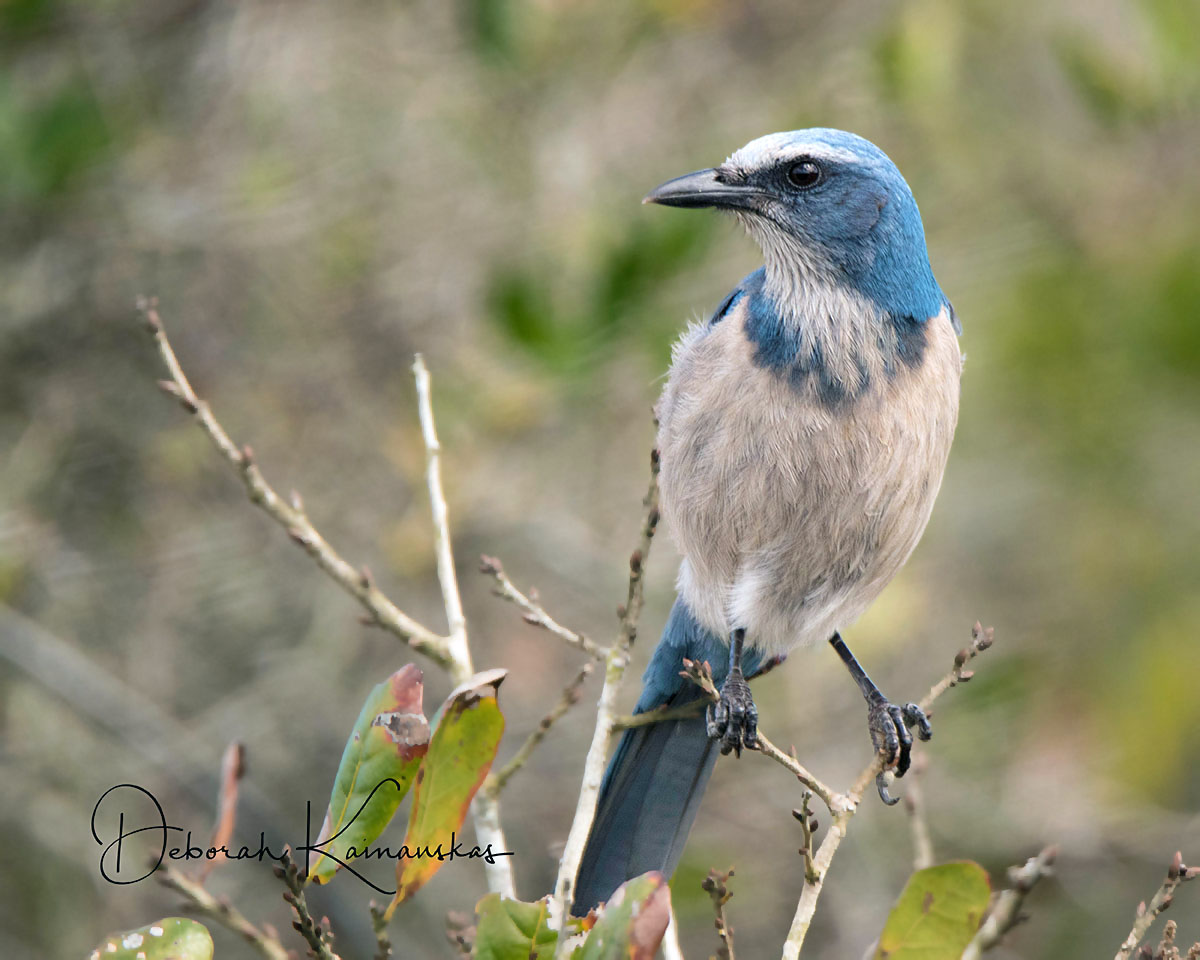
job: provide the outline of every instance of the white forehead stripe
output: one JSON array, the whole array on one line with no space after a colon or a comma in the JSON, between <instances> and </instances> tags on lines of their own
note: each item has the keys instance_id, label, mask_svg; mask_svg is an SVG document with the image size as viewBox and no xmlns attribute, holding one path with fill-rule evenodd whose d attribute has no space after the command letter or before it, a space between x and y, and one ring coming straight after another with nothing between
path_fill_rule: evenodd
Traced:
<instances>
[{"instance_id":1,"label":"white forehead stripe","mask_svg":"<svg viewBox=\"0 0 1200 960\"><path fill-rule=\"evenodd\" d=\"M761 137L745 145L730 156L726 161L727 165L744 169L756 169L780 163L793 158L805 157L836 162L864 162L867 158L861 153L845 147L834 146L819 140L806 141L798 139L794 133L776 133Z\"/></svg>"},{"instance_id":2,"label":"white forehead stripe","mask_svg":"<svg viewBox=\"0 0 1200 960\"><path fill-rule=\"evenodd\" d=\"M817 142L797 142L793 140L769 144L762 142L771 138L763 138L747 145L737 151L728 158L727 164L739 168L747 169L760 168L783 162L791 158L809 157L836 162L862 162L863 158L848 149L836 147Z\"/></svg>"}]
</instances>

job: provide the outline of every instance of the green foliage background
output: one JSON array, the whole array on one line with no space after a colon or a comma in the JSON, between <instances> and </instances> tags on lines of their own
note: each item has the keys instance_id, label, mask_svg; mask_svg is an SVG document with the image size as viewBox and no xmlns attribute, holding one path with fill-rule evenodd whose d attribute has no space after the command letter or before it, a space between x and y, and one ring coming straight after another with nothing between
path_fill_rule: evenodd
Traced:
<instances>
[{"instance_id":1,"label":"green foliage background","mask_svg":"<svg viewBox=\"0 0 1200 960\"><path fill-rule=\"evenodd\" d=\"M158 361L132 318L135 295L155 292L184 364L236 438L251 443L271 480L300 489L316 524L418 618L441 625L409 361L421 349L432 367L464 598L480 667L507 666L505 759L574 672L576 660L491 597L472 557L493 552L563 620L600 638L612 631L652 435L649 412L676 332L758 264L755 248L722 218L638 206L644 191L769 131L814 125L847 127L883 145L907 175L922 206L935 270L963 320L967 363L959 437L931 528L907 569L849 638L885 691L915 696L946 667L976 617L996 625L998 641L971 685L940 702L927 789L938 856L978 858L996 874L1050 840L1063 844L1058 880L1039 892L1013 947L1028 958L1092 957L1114 949L1177 846L1200 858L1200 643L1200 176L1200 7L1188 0L793 2L766 0L413 0L391 4L220 3L209 0L10 0L0 5L0 770L0 933L12 958L83 955L103 930L136 926L175 908L152 884L117 888L99 881L87 821L96 796L125 779L153 788L173 821L207 832L219 750L236 735L251 751L244 828L299 842L305 797L322 807L347 730L370 683L409 658L392 640L357 625L351 604L252 508L194 427L154 389ZM738 868L731 918L746 956L772 956L786 929L801 879L793 784L754 757L721 764L674 889L689 956L713 949L703 878L710 866ZM832 782L847 782L868 757L861 701L827 650L800 652L760 685L764 728ZM871 807L837 861L810 948L817 957L861 956L910 870L903 812ZM545 893L569 822L591 721L583 707L564 721L506 793L506 819L523 897ZM452 864L397 915L402 938L425 956L448 956L441 918L484 892L473 866ZM266 868L222 867L211 882L255 916L288 926ZM368 934L364 891L341 882L315 895L349 944ZM653 559L642 658L671 603L674 564L666 537ZM16 666L14 650L58 645L88 677ZM121 683L128 712L90 694L100 681ZM219 957L248 956L243 945L215 930ZM432 703L449 685L429 670Z\"/></svg>"}]
</instances>

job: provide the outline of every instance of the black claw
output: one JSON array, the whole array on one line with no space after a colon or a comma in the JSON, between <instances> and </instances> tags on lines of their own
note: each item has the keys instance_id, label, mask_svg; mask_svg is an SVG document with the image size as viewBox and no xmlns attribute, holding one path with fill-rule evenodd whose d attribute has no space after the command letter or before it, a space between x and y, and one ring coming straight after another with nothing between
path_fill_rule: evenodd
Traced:
<instances>
[{"instance_id":1,"label":"black claw","mask_svg":"<svg viewBox=\"0 0 1200 960\"><path fill-rule=\"evenodd\" d=\"M720 743L720 748L723 755L734 753L739 756L743 748L754 749L756 745L757 713L749 688L740 670L734 670L720 688L720 700L708 707L706 728L709 738Z\"/></svg>"},{"instance_id":2,"label":"black claw","mask_svg":"<svg viewBox=\"0 0 1200 960\"><path fill-rule=\"evenodd\" d=\"M885 804L890 806L898 803L899 798L893 797L889 794L886 774L886 770L881 770L876 779L876 785L881 801Z\"/></svg>"},{"instance_id":3,"label":"black claw","mask_svg":"<svg viewBox=\"0 0 1200 960\"><path fill-rule=\"evenodd\" d=\"M929 741L932 737L932 727L926 714L918 704L910 702L905 704L902 709L905 721L908 726L917 728L918 738L923 741Z\"/></svg>"},{"instance_id":4,"label":"black claw","mask_svg":"<svg viewBox=\"0 0 1200 960\"><path fill-rule=\"evenodd\" d=\"M924 741L932 738L932 728L926 715L919 705L910 702L898 707L887 700L867 675L839 634L835 632L829 642L844 663L866 700L868 707L868 724L872 742L877 753L883 755L884 767L877 778L877 786L881 800L890 806L898 801L888 793L885 773L891 769L898 778L910 769L913 738L909 728L915 727L918 738Z\"/></svg>"},{"instance_id":5,"label":"black claw","mask_svg":"<svg viewBox=\"0 0 1200 960\"><path fill-rule=\"evenodd\" d=\"M743 731L743 740L744 746L748 749L756 749L757 745L757 723L758 715L756 706L751 698L748 704L748 708L746 712Z\"/></svg>"},{"instance_id":6,"label":"black claw","mask_svg":"<svg viewBox=\"0 0 1200 960\"><path fill-rule=\"evenodd\" d=\"M873 744L877 752L882 753L886 770L892 769L896 777L902 777L910 769L913 738L910 728L915 726L919 740L929 740L932 735L932 729L927 717L918 705L908 702L901 707L893 704L880 694L869 700L868 722ZM881 800L890 805L897 801L887 791L883 771L877 779Z\"/></svg>"}]
</instances>

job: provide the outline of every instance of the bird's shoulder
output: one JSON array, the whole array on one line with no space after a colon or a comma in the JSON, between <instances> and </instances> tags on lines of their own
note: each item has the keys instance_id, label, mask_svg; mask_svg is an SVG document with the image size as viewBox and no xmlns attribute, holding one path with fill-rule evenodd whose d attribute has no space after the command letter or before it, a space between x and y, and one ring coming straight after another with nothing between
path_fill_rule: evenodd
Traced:
<instances>
[{"instance_id":1,"label":"bird's shoulder","mask_svg":"<svg viewBox=\"0 0 1200 960\"><path fill-rule=\"evenodd\" d=\"M746 309L761 309L762 294L765 283L765 267L761 267L742 279L720 303L707 322L707 327L712 327L729 317L736 307L744 300Z\"/></svg>"}]
</instances>

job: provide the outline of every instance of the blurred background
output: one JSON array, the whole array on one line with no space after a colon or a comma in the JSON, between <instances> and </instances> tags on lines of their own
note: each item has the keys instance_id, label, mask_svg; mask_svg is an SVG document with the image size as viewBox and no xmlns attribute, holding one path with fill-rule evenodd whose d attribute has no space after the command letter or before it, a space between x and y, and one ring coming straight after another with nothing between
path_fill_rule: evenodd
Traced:
<instances>
[{"instance_id":1,"label":"blurred background","mask_svg":"<svg viewBox=\"0 0 1200 960\"><path fill-rule=\"evenodd\" d=\"M1200 861L1200 581L1200 7L1188 0L725 2L721 0L447 0L344 4L175 0L6 0L0 15L0 934L11 959L83 956L105 933L177 912L177 899L151 882L117 887L100 880L88 818L102 791L129 780L155 792L173 822L209 831L220 751L234 737L250 751L242 833L299 842L306 798L323 809L346 735L369 688L413 656L390 636L358 625L358 609L260 512L196 426L155 388L160 363L132 308L137 294L153 294L194 385L282 491L300 489L316 526L416 618L443 631L410 362L422 350L432 371L457 559L477 666L506 666L507 759L579 667L579 655L523 623L475 570L480 552L493 554L561 620L607 643L637 534L655 401L673 338L689 318L707 314L760 257L729 218L639 206L644 191L771 131L826 124L864 134L895 158L922 206L934 269L962 319L967 360L959 434L933 522L906 570L847 639L885 691L914 699L945 671L978 617L998 636L973 682L940 700L924 786L938 859L978 858L995 878L1051 840L1063 846L1058 876L1036 890L1026 923L995 956L1055 958L1111 954L1178 849ZM688 957L716 949L702 875L735 866L730 916L740 955L776 956L802 884L794 782L754 756L720 763L674 887ZM829 782L846 786L870 757L861 701L834 655L802 650L758 687L764 729ZM504 816L522 897L547 893L570 822L599 686L597 680L504 793ZM868 803L835 863L806 957L860 957L912 867L904 809ZM469 911L485 887L474 864L453 863L397 915L393 936L405 956L449 957L445 911ZM264 865L221 866L208 883L255 919L289 928L278 885ZM347 958L368 954L367 889L344 877L314 899L332 916ZM676 558L665 536L654 547L642 634L624 703L670 606ZM1200 936L1200 893L1183 889L1175 915L1188 942ZM218 957L251 957L246 946L217 928ZM450 686L436 668L426 671L430 710Z\"/></svg>"}]
</instances>

